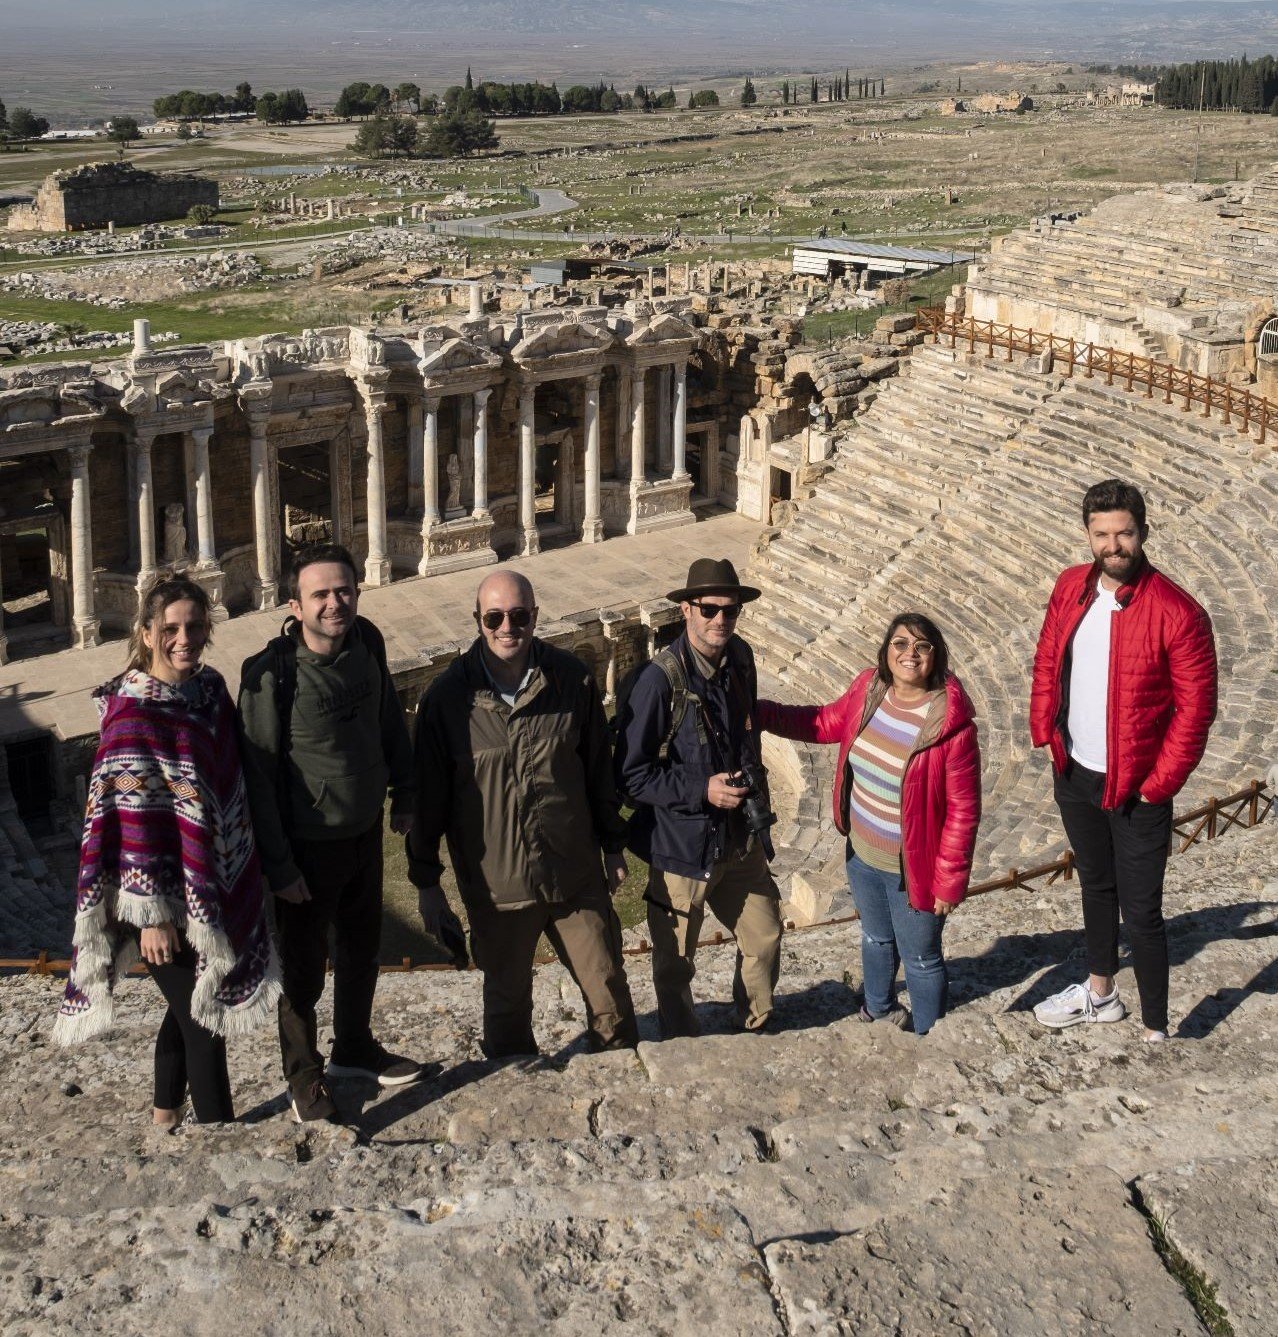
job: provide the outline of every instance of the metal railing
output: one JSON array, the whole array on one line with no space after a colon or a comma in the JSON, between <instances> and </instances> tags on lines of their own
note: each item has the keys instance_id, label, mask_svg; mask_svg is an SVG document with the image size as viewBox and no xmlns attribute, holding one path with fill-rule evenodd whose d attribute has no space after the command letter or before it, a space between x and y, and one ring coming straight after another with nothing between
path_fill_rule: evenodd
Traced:
<instances>
[{"instance_id":1,"label":"metal railing","mask_svg":"<svg viewBox=\"0 0 1278 1337\"><path fill-rule=\"evenodd\" d=\"M1223 425L1232 425L1248 435L1254 428L1259 444L1265 444L1271 423L1278 424L1278 408L1268 399L1229 382L1175 367L1171 364L1108 347L1007 324L951 314L939 308L924 308L917 312L919 329L940 341L948 339L950 349L965 343L970 354L983 347L987 358L992 358L996 350L1005 353L1004 360L1010 362L1016 352L1032 355L1050 352L1054 366L1060 362L1068 379L1080 371L1085 380L1104 375L1108 387L1118 382L1129 392L1142 391L1148 400L1159 394L1166 405L1177 404L1184 413L1201 404L1203 418L1221 413Z\"/></svg>"},{"instance_id":2,"label":"metal railing","mask_svg":"<svg viewBox=\"0 0 1278 1337\"><path fill-rule=\"evenodd\" d=\"M1213 797L1204 804L1174 818L1170 851L1181 854L1195 845L1217 838L1232 828L1253 829L1275 810L1278 795L1261 780L1253 780L1248 786L1224 798ZM1013 868L1002 876L971 885L966 898L1009 890L1035 891L1074 878L1074 856L1070 850L1057 859L1025 869ZM32 975L65 975L71 962L41 951L36 958L0 959L0 970L23 970ZM397 964L382 965L382 971L392 973L456 970L450 963L417 962L406 956ZM801 926L786 920L785 929L791 932L809 931L854 922L860 917L855 912ZM713 937L699 940L698 948L728 945L736 941L732 936L717 932ZM649 955L651 944L642 938L638 944L622 949L625 956ZM553 964L555 957L536 957L536 965ZM134 966L128 974L145 974L145 966Z\"/></svg>"}]
</instances>

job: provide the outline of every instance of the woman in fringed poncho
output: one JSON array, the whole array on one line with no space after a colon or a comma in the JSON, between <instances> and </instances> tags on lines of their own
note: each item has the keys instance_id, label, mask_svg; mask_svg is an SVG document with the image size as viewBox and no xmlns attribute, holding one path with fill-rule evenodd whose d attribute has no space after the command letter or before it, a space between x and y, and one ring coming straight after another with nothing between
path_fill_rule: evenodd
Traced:
<instances>
[{"instance_id":1,"label":"woman in fringed poncho","mask_svg":"<svg viewBox=\"0 0 1278 1337\"><path fill-rule=\"evenodd\" d=\"M141 956L169 1005L155 1048L155 1123L174 1127L189 1086L194 1117L202 1123L234 1119L223 1037L243 1033L273 1018L279 990L279 966L264 909L261 877L238 751L234 706L221 675L199 662L211 630L207 595L197 583L181 577L159 581L142 600L132 638L129 669L95 691L102 729L91 779L79 874L71 972L53 1035L63 1044L85 1039L111 1027L115 979Z\"/></svg>"}]
</instances>

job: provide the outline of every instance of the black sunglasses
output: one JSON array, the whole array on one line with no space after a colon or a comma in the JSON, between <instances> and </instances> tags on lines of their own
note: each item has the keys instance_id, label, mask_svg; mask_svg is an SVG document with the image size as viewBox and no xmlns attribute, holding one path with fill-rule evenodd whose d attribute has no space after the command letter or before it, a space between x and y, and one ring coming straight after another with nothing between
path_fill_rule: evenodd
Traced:
<instances>
[{"instance_id":1,"label":"black sunglasses","mask_svg":"<svg viewBox=\"0 0 1278 1337\"><path fill-rule=\"evenodd\" d=\"M723 605L712 605L690 600L690 605L698 610L704 620L713 620L722 614L727 620L735 620L741 613L742 605L738 603Z\"/></svg>"},{"instance_id":2,"label":"black sunglasses","mask_svg":"<svg viewBox=\"0 0 1278 1337\"><path fill-rule=\"evenodd\" d=\"M508 618L512 628L519 629L527 628L531 622L534 610L523 607L517 607L507 610L489 610L481 615L477 613L476 616L486 629L495 631L502 626L504 621Z\"/></svg>"}]
</instances>

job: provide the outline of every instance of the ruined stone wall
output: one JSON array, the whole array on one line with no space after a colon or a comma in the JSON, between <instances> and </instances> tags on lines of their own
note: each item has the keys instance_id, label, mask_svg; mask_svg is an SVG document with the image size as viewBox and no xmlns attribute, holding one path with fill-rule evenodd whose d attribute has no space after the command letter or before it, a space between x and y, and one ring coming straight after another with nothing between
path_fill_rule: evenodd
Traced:
<instances>
[{"instance_id":1,"label":"ruined stone wall","mask_svg":"<svg viewBox=\"0 0 1278 1337\"><path fill-rule=\"evenodd\" d=\"M218 183L213 179L183 174L163 175L137 169L132 163L98 163L52 174L41 184L33 205L13 207L7 220L10 231L69 231L106 227L110 222L120 226L140 225L185 217L194 205L219 206Z\"/></svg>"}]
</instances>

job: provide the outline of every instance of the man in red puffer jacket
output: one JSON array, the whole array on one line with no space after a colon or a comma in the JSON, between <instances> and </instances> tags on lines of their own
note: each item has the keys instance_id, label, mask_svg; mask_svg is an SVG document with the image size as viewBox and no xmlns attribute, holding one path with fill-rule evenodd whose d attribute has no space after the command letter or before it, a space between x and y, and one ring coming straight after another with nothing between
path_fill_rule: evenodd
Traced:
<instances>
[{"instance_id":1,"label":"man in red puffer jacket","mask_svg":"<svg viewBox=\"0 0 1278 1337\"><path fill-rule=\"evenodd\" d=\"M1126 1013L1115 984L1120 911L1130 939L1146 1041L1167 1039L1168 951L1162 908L1163 879L1171 832L1172 801L1202 757L1217 701L1217 665L1210 618L1195 600L1150 565L1142 550L1148 531L1142 493L1117 479L1093 484L1083 499L1083 520L1094 562L1063 571L1051 596L1035 655L1030 717L1033 744L1051 748L1056 798L1080 880L1090 978L1036 1005L1035 1018L1048 1027L1121 1020Z\"/></svg>"}]
</instances>

